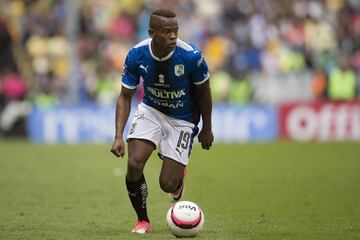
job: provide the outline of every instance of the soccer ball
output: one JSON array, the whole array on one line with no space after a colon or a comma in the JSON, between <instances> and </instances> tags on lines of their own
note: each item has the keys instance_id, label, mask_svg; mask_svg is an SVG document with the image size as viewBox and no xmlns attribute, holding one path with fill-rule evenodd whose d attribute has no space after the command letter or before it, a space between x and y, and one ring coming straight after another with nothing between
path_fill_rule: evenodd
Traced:
<instances>
[{"instance_id":1,"label":"soccer ball","mask_svg":"<svg viewBox=\"0 0 360 240\"><path fill-rule=\"evenodd\" d=\"M205 219L204 215L202 211L197 204L189 201L181 201L172 205L168 211L167 214L166 220L172 234L178 237L193 237L200 233L203 227Z\"/></svg>"}]
</instances>

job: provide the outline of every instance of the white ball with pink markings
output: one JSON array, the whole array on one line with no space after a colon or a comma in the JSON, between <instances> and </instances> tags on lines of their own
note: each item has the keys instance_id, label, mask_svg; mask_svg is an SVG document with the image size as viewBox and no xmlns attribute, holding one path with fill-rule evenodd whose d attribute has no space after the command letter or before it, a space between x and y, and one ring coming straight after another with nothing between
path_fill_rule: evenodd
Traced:
<instances>
[{"instance_id":1,"label":"white ball with pink markings","mask_svg":"<svg viewBox=\"0 0 360 240\"><path fill-rule=\"evenodd\" d=\"M168 211L166 219L171 232L177 237L193 237L199 234L203 228L205 220L204 214L197 204L190 201L181 201L172 205Z\"/></svg>"}]
</instances>

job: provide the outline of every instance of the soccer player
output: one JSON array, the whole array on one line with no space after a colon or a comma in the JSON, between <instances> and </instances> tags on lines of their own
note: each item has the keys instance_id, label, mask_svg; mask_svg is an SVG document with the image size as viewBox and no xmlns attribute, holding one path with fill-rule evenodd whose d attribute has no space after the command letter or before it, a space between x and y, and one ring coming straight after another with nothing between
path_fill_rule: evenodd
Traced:
<instances>
[{"instance_id":1,"label":"soccer player","mask_svg":"<svg viewBox=\"0 0 360 240\"><path fill-rule=\"evenodd\" d=\"M173 203L179 200L184 188L185 169L188 163L193 141L198 132L197 125L201 116L203 124L198 139L204 149L210 149L214 138L211 127L211 115L212 105L209 81L209 73L207 65L201 53L195 46L178 39L178 25L175 13L166 9L158 9L151 14L148 31L151 38L142 41L130 50L125 61L124 72L122 76L122 89L117 102L116 113L116 133L111 152L118 157L124 157L125 149L123 138L123 130L129 116L132 97L141 78L143 78L144 96L143 101L139 104L127 136L128 146L128 159L126 179L126 185L129 197L138 219L132 232L143 234L151 231L150 221L148 217L146 201L148 194L147 185L143 173L146 162L154 150L159 147L159 157L163 160L159 180L161 189L169 194L170 199Z\"/></svg>"}]
</instances>

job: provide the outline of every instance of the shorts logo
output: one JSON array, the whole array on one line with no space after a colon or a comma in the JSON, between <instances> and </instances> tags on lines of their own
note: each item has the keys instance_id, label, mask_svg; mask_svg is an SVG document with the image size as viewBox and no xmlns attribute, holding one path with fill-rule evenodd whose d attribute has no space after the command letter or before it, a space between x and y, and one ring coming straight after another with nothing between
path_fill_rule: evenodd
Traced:
<instances>
[{"instance_id":1,"label":"shorts logo","mask_svg":"<svg viewBox=\"0 0 360 240\"><path fill-rule=\"evenodd\" d=\"M179 153L180 157L184 151L185 150L180 151L179 148L176 147L175 150Z\"/></svg>"},{"instance_id":2,"label":"shorts logo","mask_svg":"<svg viewBox=\"0 0 360 240\"><path fill-rule=\"evenodd\" d=\"M138 123L133 123L129 132L129 134L133 134L135 130L136 124Z\"/></svg>"},{"instance_id":3,"label":"shorts logo","mask_svg":"<svg viewBox=\"0 0 360 240\"><path fill-rule=\"evenodd\" d=\"M179 77L184 75L184 65L182 64L178 64L176 65L175 66L175 75Z\"/></svg>"}]
</instances>

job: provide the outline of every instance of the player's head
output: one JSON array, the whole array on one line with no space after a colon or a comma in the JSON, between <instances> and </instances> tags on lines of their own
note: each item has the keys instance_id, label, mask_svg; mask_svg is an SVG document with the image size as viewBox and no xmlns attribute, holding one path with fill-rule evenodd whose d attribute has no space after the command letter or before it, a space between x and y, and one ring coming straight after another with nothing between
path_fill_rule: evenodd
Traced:
<instances>
[{"instance_id":1,"label":"player's head","mask_svg":"<svg viewBox=\"0 0 360 240\"><path fill-rule=\"evenodd\" d=\"M150 36L154 42L156 46L162 48L163 51L169 52L173 50L176 46L176 42L178 34L178 25L176 15L173 11L166 9L158 9L151 14L149 25L149 29L148 31Z\"/></svg>"}]
</instances>

